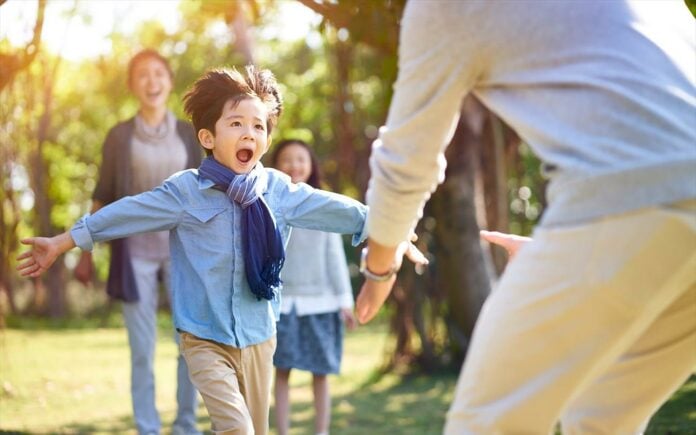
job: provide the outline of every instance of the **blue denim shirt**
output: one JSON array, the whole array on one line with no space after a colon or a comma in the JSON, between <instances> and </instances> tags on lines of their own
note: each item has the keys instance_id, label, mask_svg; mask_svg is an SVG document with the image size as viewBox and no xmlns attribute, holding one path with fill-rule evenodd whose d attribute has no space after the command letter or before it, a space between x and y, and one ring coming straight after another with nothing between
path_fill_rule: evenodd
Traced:
<instances>
[{"instance_id":1,"label":"blue denim shirt","mask_svg":"<svg viewBox=\"0 0 696 435\"><path fill-rule=\"evenodd\" d=\"M169 230L172 267L172 282L174 323L177 329L188 332L198 337L241 348L266 341L274 335L279 312L279 300L257 300L250 290L245 277L242 242L239 232L241 207L230 202L224 193L213 188L211 180L200 178L196 169L176 173L154 190L137 195L123 198L78 221L70 231L77 246L84 250L91 250L94 243L150 231ZM352 244L356 245L365 239L364 226L368 208L357 201L344 196L316 189L304 184L293 184L287 175L272 169L265 169L268 174L268 185L264 198L272 212L285 243L289 240L291 226L354 235Z\"/></svg>"}]
</instances>

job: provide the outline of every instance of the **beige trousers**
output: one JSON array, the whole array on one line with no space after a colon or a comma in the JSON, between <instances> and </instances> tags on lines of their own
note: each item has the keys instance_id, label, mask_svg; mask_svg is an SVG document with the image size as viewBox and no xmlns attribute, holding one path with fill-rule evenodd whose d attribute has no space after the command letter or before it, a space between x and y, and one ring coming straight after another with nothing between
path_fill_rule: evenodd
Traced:
<instances>
[{"instance_id":1,"label":"beige trousers","mask_svg":"<svg viewBox=\"0 0 696 435\"><path fill-rule=\"evenodd\" d=\"M211 419L212 429L215 434L244 435L266 435L268 431L269 413L273 364L272 360L276 345L275 336L265 342L242 349L199 338L184 331L181 335L181 351L188 365L191 379L201 395Z\"/></svg>"},{"instance_id":2,"label":"beige trousers","mask_svg":"<svg viewBox=\"0 0 696 435\"><path fill-rule=\"evenodd\" d=\"M498 287L484 304L447 418L444 434L549 434L560 418L564 434L637 434L643 432L651 416L689 376L696 366L696 200L672 206L660 207L609 217L582 225L560 228L542 228L535 231L534 241L523 247L508 267Z\"/></svg>"}]
</instances>

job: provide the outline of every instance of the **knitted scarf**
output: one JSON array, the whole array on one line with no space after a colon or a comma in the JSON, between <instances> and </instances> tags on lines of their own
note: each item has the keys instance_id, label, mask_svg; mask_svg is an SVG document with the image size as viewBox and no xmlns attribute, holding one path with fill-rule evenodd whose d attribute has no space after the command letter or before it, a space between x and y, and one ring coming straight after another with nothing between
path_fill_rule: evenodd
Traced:
<instances>
[{"instance_id":1,"label":"knitted scarf","mask_svg":"<svg viewBox=\"0 0 696 435\"><path fill-rule=\"evenodd\" d=\"M246 277L251 290L258 300L263 299L272 300L280 285L280 272L284 262L285 256L282 239L269 208L262 196L267 187L267 175L260 161L248 174L236 174L231 170L218 162L211 156L203 160L199 170L199 175L215 183L215 189L225 192L230 201L238 204L242 207L241 225Z\"/></svg>"}]
</instances>

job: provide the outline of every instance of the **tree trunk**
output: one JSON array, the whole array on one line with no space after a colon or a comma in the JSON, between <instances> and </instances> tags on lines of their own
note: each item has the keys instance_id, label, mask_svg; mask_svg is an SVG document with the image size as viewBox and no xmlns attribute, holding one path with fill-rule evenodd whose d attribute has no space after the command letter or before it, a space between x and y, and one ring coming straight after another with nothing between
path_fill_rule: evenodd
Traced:
<instances>
[{"instance_id":1,"label":"tree trunk","mask_svg":"<svg viewBox=\"0 0 696 435\"><path fill-rule=\"evenodd\" d=\"M356 135L352 122L353 112L353 103L349 92L350 78L350 70L352 66L353 50L351 46L343 41L337 40L333 47L333 53L335 57L335 65L337 76L334 103L335 118L337 120L335 132L338 148L337 154L339 171L337 171L335 188L354 182L356 178L356 151L355 147Z\"/></svg>"},{"instance_id":2,"label":"tree trunk","mask_svg":"<svg viewBox=\"0 0 696 435\"><path fill-rule=\"evenodd\" d=\"M54 82L59 64L58 59L51 70L44 62L45 79L43 93L43 111L36 135L37 141L36 148L30 157L31 175L31 182L35 198L35 205L34 209L36 233L46 237L56 235L60 230L52 225L51 216L53 203L49 196L50 177L48 165L43 156L43 149L46 142L49 138L49 130L51 122ZM47 305L43 305L42 286L37 282L34 309L40 313L49 315L54 318L64 317L67 312L64 265L60 258L48 270L42 281L47 293Z\"/></svg>"},{"instance_id":3,"label":"tree trunk","mask_svg":"<svg viewBox=\"0 0 696 435\"><path fill-rule=\"evenodd\" d=\"M436 221L435 236L437 243L437 273L441 275L440 283L443 287L448 308L447 320L450 328L454 356L464 356L477 318L483 303L490 292L490 284L486 269L479 236L479 229L476 217L474 176L477 165L480 134L473 130L467 120L471 113L464 110L453 139L446 153L448 164L445 181L431 199L432 205L431 212Z\"/></svg>"},{"instance_id":4,"label":"tree trunk","mask_svg":"<svg viewBox=\"0 0 696 435\"><path fill-rule=\"evenodd\" d=\"M510 232L509 224L510 220L508 202L509 202L507 181L509 172L507 160L511 158L519 160L517 149L520 141L519 137L494 114L487 110L486 120L483 127L480 154L480 177L485 203L485 220L487 229L493 231ZM491 246L490 252L497 275L501 274L507 262L507 256L503 248Z\"/></svg>"}]
</instances>

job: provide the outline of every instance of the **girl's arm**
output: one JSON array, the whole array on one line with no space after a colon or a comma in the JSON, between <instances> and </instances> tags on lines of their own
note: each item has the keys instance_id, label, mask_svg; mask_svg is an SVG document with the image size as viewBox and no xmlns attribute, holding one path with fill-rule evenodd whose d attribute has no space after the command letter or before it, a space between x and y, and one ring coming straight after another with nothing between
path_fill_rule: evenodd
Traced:
<instances>
[{"instance_id":1,"label":"girl's arm","mask_svg":"<svg viewBox=\"0 0 696 435\"><path fill-rule=\"evenodd\" d=\"M336 234L328 234L326 238L326 253L327 257L326 262L326 273L329 278L331 285L331 289L333 293L339 301L341 308L352 308L354 304L352 290L346 257L341 236Z\"/></svg>"},{"instance_id":2,"label":"girl's arm","mask_svg":"<svg viewBox=\"0 0 696 435\"><path fill-rule=\"evenodd\" d=\"M339 304L340 310L340 316L349 331L353 329L357 326L357 321L353 313L354 302L353 299L353 293L342 240L341 236L337 234L327 234L326 241L327 268L326 273L328 275L331 285L331 289Z\"/></svg>"}]
</instances>

